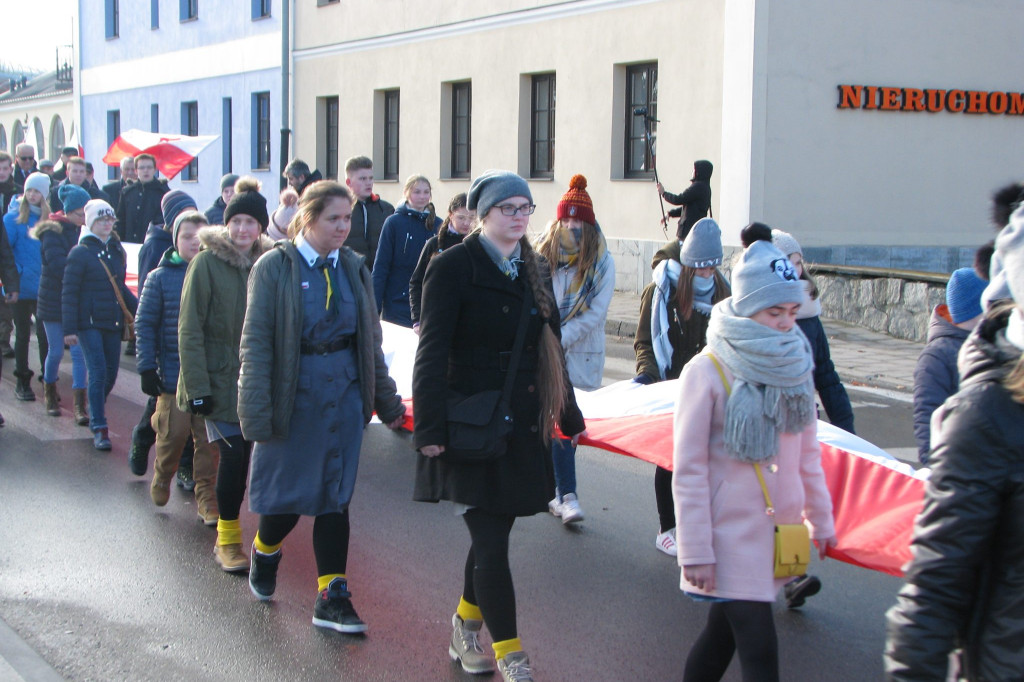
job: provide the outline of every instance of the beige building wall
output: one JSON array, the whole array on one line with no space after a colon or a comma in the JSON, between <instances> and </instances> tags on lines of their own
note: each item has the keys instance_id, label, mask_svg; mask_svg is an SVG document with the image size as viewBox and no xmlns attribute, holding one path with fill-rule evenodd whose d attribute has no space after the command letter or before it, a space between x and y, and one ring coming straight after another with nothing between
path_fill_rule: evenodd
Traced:
<instances>
[{"instance_id":1,"label":"beige building wall","mask_svg":"<svg viewBox=\"0 0 1024 682\"><path fill-rule=\"evenodd\" d=\"M71 146L78 142L75 134L73 101L70 93L59 97L47 98L0 104L0 121L6 142L5 150L14 155L13 135L16 127L19 123L24 130L24 142L32 145L36 150L36 160L47 158L55 162L59 156L59 149L52 149L55 125L63 125L64 139L62 146ZM42 145L40 145L37 133L37 120L42 134ZM54 156L52 151L58 151Z\"/></svg>"},{"instance_id":2,"label":"beige building wall","mask_svg":"<svg viewBox=\"0 0 1024 682\"><path fill-rule=\"evenodd\" d=\"M503 0L492 2L425 2L413 0L381 0L367 13L365 4L337 3L318 7L311 1L296 4L294 68L294 154L323 168L326 161L325 125L318 98L340 96L339 167L350 155L373 155L376 122L381 118L379 90L400 88L400 148L399 181L377 184L377 191L393 204L401 200L401 179L418 172L433 179L435 203L441 211L452 195L467 190L472 177L489 168L505 168L529 175L530 74L556 73L555 177L529 183L538 207L531 226L537 232L544 228L574 173L586 174L598 219L616 250L634 256L619 266L619 288L634 288L648 274L637 268L665 238L659 224L661 214L657 194L651 180L623 179L626 64L658 62L658 170L667 189L680 193L689 183L694 159L708 158L717 166L721 155L722 121L723 3L704 0L641 0L549 2ZM450 122L445 112L448 82L472 81L472 155L470 179L446 179ZM712 183L718 210L716 176Z\"/></svg>"}]
</instances>

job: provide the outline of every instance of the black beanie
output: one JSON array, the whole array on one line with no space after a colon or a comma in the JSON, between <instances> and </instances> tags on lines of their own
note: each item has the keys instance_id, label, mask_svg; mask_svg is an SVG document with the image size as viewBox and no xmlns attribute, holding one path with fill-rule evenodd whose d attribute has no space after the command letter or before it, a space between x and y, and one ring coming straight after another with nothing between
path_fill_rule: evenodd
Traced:
<instances>
[{"instance_id":1,"label":"black beanie","mask_svg":"<svg viewBox=\"0 0 1024 682\"><path fill-rule=\"evenodd\" d=\"M235 194L228 203L224 211L223 218L225 226L232 217L239 214L251 216L259 223L263 232L267 229L269 222L266 198L259 193L260 185L259 181L249 175L237 180Z\"/></svg>"}]
</instances>

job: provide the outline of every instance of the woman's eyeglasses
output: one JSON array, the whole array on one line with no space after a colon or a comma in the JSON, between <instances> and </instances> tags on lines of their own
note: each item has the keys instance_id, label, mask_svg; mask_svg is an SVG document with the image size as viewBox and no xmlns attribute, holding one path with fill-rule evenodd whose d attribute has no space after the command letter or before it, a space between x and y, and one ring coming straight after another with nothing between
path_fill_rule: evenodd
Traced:
<instances>
[{"instance_id":1,"label":"woman's eyeglasses","mask_svg":"<svg viewBox=\"0 0 1024 682\"><path fill-rule=\"evenodd\" d=\"M518 213L525 215L532 215L536 208L536 204L525 204L518 207L510 204L504 204L496 206L504 216L514 216Z\"/></svg>"}]
</instances>

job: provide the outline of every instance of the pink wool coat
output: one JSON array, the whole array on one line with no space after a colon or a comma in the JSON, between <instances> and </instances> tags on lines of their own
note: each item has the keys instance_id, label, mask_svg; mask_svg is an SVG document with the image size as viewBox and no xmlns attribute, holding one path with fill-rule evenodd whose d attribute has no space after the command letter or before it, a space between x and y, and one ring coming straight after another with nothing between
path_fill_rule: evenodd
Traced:
<instances>
[{"instance_id":1,"label":"pink wool coat","mask_svg":"<svg viewBox=\"0 0 1024 682\"><path fill-rule=\"evenodd\" d=\"M831 501L822 469L815 422L800 433L781 435L778 455L760 465L775 509L774 518L765 513L765 500L753 465L726 454L723 438L727 393L715 366L704 352L684 366L674 420L674 461L673 486L677 523L678 562L681 567L715 563L715 590L700 590L681 577L681 589L687 592L730 599L771 602L788 579L774 579L774 524L799 523L804 517L814 539L824 539L834 535ZM735 381L727 366L722 364L730 385Z\"/></svg>"}]
</instances>

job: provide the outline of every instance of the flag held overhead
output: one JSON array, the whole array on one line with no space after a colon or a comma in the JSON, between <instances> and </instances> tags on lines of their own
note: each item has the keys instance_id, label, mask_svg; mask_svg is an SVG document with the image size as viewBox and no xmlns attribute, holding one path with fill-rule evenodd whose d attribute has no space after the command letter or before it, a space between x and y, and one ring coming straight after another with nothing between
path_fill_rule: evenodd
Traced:
<instances>
[{"instance_id":1,"label":"flag held overhead","mask_svg":"<svg viewBox=\"0 0 1024 682\"><path fill-rule=\"evenodd\" d=\"M160 172L169 179L174 177L202 151L220 136L215 135L193 136L178 134L169 134L131 129L120 134L111 145L102 161L111 166L117 166L123 157L147 153L153 155L156 160L156 165Z\"/></svg>"}]
</instances>

